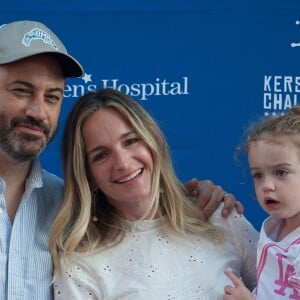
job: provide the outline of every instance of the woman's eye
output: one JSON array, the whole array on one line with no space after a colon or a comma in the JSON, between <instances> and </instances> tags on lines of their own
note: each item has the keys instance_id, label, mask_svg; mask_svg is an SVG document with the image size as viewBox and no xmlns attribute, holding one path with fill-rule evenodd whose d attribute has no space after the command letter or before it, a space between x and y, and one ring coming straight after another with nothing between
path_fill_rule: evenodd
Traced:
<instances>
[{"instance_id":1,"label":"woman's eye","mask_svg":"<svg viewBox=\"0 0 300 300\"><path fill-rule=\"evenodd\" d=\"M125 141L126 146L127 145L131 145L136 143L141 139L137 138L132 138Z\"/></svg>"},{"instance_id":2,"label":"woman's eye","mask_svg":"<svg viewBox=\"0 0 300 300\"><path fill-rule=\"evenodd\" d=\"M99 153L94 156L92 160L93 162L98 161L100 161L104 159L107 155L107 153L103 152L101 153Z\"/></svg>"}]
</instances>

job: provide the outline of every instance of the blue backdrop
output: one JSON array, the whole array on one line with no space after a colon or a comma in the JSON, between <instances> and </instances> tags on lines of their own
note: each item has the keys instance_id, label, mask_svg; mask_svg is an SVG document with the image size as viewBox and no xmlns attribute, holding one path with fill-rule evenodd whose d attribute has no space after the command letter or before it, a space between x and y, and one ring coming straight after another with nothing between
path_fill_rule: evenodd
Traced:
<instances>
[{"instance_id":1,"label":"blue backdrop","mask_svg":"<svg viewBox=\"0 0 300 300\"><path fill-rule=\"evenodd\" d=\"M158 121L166 135L172 150L172 157L180 179L185 181L193 177L212 180L234 194L245 205L245 214L258 229L265 215L254 199L251 179L248 174L246 161L242 159L242 165L237 165L233 158L234 148L239 144L241 135L250 122L265 114L279 114L298 102L300 87L300 0L266 0L254 1L232 0L146 1L53 1L37 0L27 1L15 0L1 4L0 24L23 19L38 20L48 25L64 42L70 53L80 60L85 69L85 76L67 81L58 134L41 157L44 168L62 176L60 161L60 145L62 129L68 112L79 96L90 89L108 86L117 88L131 95L144 106Z\"/></svg>"}]
</instances>

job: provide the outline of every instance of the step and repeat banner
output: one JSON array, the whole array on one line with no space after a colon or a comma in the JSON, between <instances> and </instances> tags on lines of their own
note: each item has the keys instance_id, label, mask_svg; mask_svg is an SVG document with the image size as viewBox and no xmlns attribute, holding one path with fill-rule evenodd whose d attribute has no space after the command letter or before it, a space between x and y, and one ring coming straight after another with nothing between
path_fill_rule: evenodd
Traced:
<instances>
[{"instance_id":1,"label":"step and repeat banner","mask_svg":"<svg viewBox=\"0 0 300 300\"><path fill-rule=\"evenodd\" d=\"M79 97L89 90L104 87L112 87L131 95L153 115L166 135L172 151L172 157L179 177L183 182L193 177L200 179L210 179L234 194L245 205L245 214L258 229L265 216L255 199L245 157L238 162L234 158L234 148L239 145L242 134L250 122L264 115L281 114L300 101L300 1L276 0L245 1L241 0L223 1L205 0L171 1L75 1L19 1L2 2L0 13L0 24L18 20L35 20L45 23L62 39L70 53L82 63L85 73L81 78L67 80L58 133L41 157L44 168L62 177L60 147L63 127L69 111Z\"/></svg>"}]
</instances>

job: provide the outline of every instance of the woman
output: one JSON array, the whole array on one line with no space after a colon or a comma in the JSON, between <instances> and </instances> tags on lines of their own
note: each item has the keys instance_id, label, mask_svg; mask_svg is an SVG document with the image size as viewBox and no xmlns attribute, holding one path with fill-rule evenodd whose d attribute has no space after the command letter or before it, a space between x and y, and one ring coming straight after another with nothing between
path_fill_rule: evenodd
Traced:
<instances>
[{"instance_id":1,"label":"woman","mask_svg":"<svg viewBox=\"0 0 300 300\"><path fill-rule=\"evenodd\" d=\"M227 268L242 277L250 289L255 285L255 251L258 234L244 217L234 212L226 219L222 218L219 208L213 215L210 222L205 222L203 216L186 195L186 190L174 173L166 140L152 117L136 102L126 95L111 89L105 89L87 94L77 102L69 116L64 133L63 156L63 164L65 179L65 195L63 204L56 219L52 230L50 246L55 266L55 299L83 299L87 297L97 299L221 299L224 287L229 282L223 271Z\"/></svg>"}]
</instances>

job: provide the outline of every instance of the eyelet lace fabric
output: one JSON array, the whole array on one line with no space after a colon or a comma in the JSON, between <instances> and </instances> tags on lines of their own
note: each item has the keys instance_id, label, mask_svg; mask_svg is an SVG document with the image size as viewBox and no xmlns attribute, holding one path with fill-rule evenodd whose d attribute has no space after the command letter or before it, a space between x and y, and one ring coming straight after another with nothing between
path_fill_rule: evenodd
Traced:
<instances>
[{"instance_id":1,"label":"eyelet lace fabric","mask_svg":"<svg viewBox=\"0 0 300 300\"><path fill-rule=\"evenodd\" d=\"M224 234L224 242L220 243L217 237L212 236L188 234L184 237L175 233L164 220L155 220L135 222L130 224L131 229L126 235L123 241L112 248L100 249L89 255L77 254L73 256L72 264L63 267L63 271L54 283L55 299L79 299L104 299L115 300L120 299L141 300L181 300L196 299L206 300L222 299L223 289L229 282L224 273L225 268L235 272L238 276L242 276L245 283L252 289L255 285L256 244L259 235L246 219L234 212L226 220L220 215L221 207L213 216L211 220Z\"/></svg>"}]
</instances>

